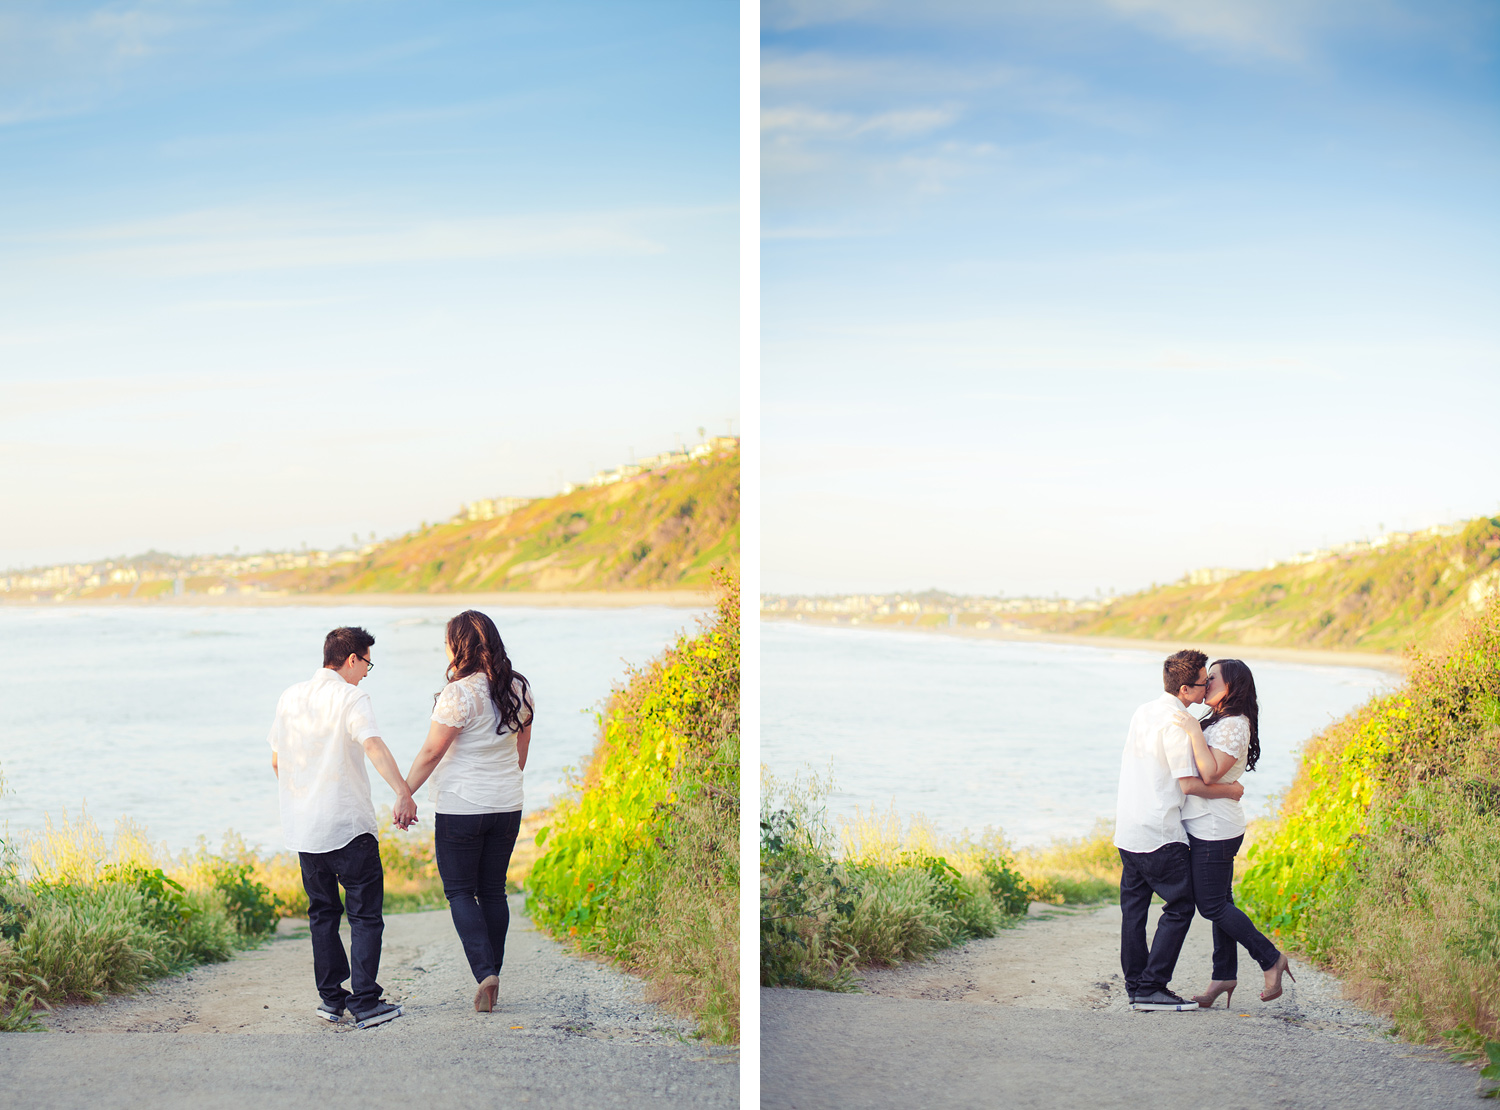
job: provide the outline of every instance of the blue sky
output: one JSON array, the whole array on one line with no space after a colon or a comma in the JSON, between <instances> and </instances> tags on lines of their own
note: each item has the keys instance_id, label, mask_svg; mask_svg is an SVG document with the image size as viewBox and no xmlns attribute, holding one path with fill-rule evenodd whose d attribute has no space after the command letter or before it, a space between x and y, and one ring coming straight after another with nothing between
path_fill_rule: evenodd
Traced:
<instances>
[{"instance_id":1,"label":"blue sky","mask_svg":"<svg viewBox=\"0 0 1500 1110\"><path fill-rule=\"evenodd\" d=\"M544 494L599 467L737 425L737 7L721 0L531 3L164 2L7 4L0 19L0 567L160 548L188 552L347 542L352 534L389 534L453 512L461 500L498 494Z\"/></svg>"},{"instance_id":2,"label":"blue sky","mask_svg":"<svg viewBox=\"0 0 1500 1110\"><path fill-rule=\"evenodd\" d=\"M1500 510L1500 206L1500 10L1491 4L1224 0L1058 0L1052 4L939 0L922 6L871 0L767 0L762 10L764 585L770 591L884 590L933 586L983 593L1082 595L1169 580L1198 565L1254 566L1324 544Z\"/></svg>"}]
</instances>

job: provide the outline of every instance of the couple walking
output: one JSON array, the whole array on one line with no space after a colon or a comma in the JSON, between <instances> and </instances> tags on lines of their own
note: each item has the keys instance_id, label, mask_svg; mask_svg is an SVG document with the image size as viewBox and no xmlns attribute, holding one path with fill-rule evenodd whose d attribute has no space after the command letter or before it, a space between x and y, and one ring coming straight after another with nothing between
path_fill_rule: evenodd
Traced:
<instances>
[{"instance_id":1,"label":"couple walking","mask_svg":"<svg viewBox=\"0 0 1500 1110\"><path fill-rule=\"evenodd\" d=\"M1114 843L1122 860L1120 899L1122 918L1121 963L1133 1009L1182 1011L1210 1007L1221 993L1229 1006L1237 981L1237 948L1242 944L1264 972L1263 1002L1280 997L1283 973L1290 974L1288 961L1232 901L1233 861L1246 833L1240 774L1254 769L1259 757L1258 706L1253 676L1243 661L1223 658L1209 666L1205 653L1186 649L1166 658L1163 669L1165 693L1134 712L1122 759ZM1187 1001L1168 988L1195 910L1213 924L1213 978L1205 992ZM1147 918L1153 892L1165 902L1150 949L1146 942ZM1201 725L1186 706L1207 702L1210 712Z\"/></svg>"},{"instance_id":2,"label":"couple walking","mask_svg":"<svg viewBox=\"0 0 1500 1110\"><path fill-rule=\"evenodd\" d=\"M322 668L309 680L290 687L281 696L269 737L286 846L298 852L308 907L320 1017L337 1024L347 1008L361 1029L400 1017L402 1009L384 1000L377 980L383 931L383 876L366 757L396 793L393 822L405 831L418 819L413 793L426 782L435 811L435 857L452 918L477 984L475 1011L494 1010L509 921L505 876L520 826L524 770L535 708L526 678L514 671L493 620L471 609L452 618L446 626L447 684L436 697L428 735L404 779L381 736L368 693L357 688L372 670L373 635L358 627L336 628L325 637ZM347 954L338 931L345 911L350 919L350 950Z\"/></svg>"}]
</instances>

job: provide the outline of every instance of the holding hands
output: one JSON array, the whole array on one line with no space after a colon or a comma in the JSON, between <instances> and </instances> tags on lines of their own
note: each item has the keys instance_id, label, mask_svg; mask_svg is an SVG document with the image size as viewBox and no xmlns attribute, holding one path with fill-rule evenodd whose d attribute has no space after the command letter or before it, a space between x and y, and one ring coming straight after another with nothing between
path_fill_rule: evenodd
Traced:
<instances>
[{"instance_id":1,"label":"holding hands","mask_svg":"<svg viewBox=\"0 0 1500 1110\"><path fill-rule=\"evenodd\" d=\"M393 823L404 831L417 821L417 809L414 799L408 790L402 797L398 797L393 813Z\"/></svg>"}]
</instances>

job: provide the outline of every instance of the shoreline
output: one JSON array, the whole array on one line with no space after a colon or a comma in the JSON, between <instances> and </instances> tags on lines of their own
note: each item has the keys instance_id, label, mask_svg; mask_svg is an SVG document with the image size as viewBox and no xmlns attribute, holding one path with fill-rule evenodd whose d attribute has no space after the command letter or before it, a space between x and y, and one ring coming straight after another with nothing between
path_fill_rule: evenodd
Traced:
<instances>
[{"instance_id":1,"label":"shoreline","mask_svg":"<svg viewBox=\"0 0 1500 1110\"><path fill-rule=\"evenodd\" d=\"M1203 651L1212 658L1237 658L1371 669L1397 675L1406 674L1406 660L1402 656L1371 652L1343 652L1314 649L1215 643L1190 640L1184 642L1054 633L1013 627L1009 628L924 627L908 625L891 625L826 618L787 616L762 612L759 619L784 623L866 629L876 631L1064 644L1115 649L1161 651L1165 648L1176 650L1191 648Z\"/></svg>"},{"instance_id":2,"label":"shoreline","mask_svg":"<svg viewBox=\"0 0 1500 1110\"><path fill-rule=\"evenodd\" d=\"M430 593L266 594L252 593L196 594L144 599L118 598L71 598L58 601L0 600L0 606L26 608L102 606L277 607L299 606L312 607L364 606L409 607L474 607L585 608L605 609L647 607L706 609L714 605L714 594L689 590L633 591L526 591L475 593Z\"/></svg>"}]
</instances>

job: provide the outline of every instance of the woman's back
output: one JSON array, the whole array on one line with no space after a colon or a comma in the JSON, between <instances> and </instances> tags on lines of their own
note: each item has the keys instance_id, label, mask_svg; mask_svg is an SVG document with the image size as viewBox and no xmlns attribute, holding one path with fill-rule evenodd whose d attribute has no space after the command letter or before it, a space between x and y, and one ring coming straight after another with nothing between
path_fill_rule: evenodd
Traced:
<instances>
[{"instance_id":1,"label":"woman's back","mask_svg":"<svg viewBox=\"0 0 1500 1110\"><path fill-rule=\"evenodd\" d=\"M440 694L431 719L460 730L429 779L429 799L439 813L475 813L520 811L523 803L523 779L515 730L496 731L496 710L485 675L481 670L449 683ZM523 719L529 720L532 709L530 693L518 677L511 685L518 699L524 697Z\"/></svg>"}]
</instances>

